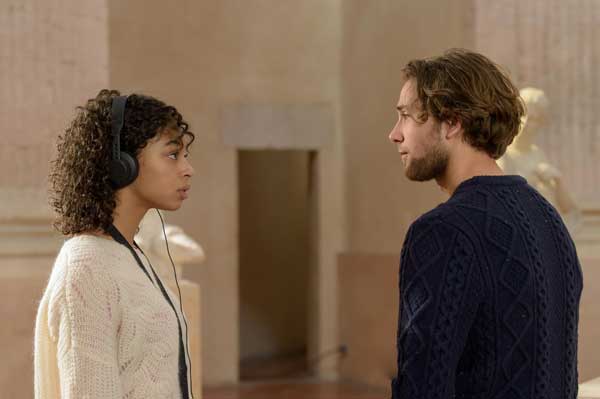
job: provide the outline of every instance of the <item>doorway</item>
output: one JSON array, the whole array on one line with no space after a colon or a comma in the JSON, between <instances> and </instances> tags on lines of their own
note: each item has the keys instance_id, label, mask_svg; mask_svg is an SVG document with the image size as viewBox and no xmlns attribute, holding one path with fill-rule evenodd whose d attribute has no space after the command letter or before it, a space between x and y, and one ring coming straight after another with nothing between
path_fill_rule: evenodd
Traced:
<instances>
[{"instance_id":1,"label":"doorway","mask_svg":"<svg viewBox=\"0 0 600 399\"><path fill-rule=\"evenodd\" d=\"M314 223L314 194L311 182L315 152L299 150L238 150L239 240L239 313L240 377L242 381L262 379L294 378L308 375L307 354L310 346L311 314L314 304L311 277L314 266L312 227Z\"/></svg>"}]
</instances>

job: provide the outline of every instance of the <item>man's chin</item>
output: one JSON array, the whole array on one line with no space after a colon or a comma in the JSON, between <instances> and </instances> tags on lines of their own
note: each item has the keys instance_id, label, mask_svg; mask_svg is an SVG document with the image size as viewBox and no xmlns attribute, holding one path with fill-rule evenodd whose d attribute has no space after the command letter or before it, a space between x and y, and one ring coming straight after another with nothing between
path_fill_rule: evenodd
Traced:
<instances>
[{"instance_id":1,"label":"man's chin","mask_svg":"<svg viewBox=\"0 0 600 399\"><path fill-rule=\"evenodd\" d=\"M408 179L412 181L425 182L440 178L440 177L445 175L447 168L447 161L441 161L443 162L430 163L418 162L408 165L405 169L405 174Z\"/></svg>"},{"instance_id":2,"label":"man's chin","mask_svg":"<svg viewBox=\"0 0 600 399\"><path fill-rule=\"evenodd\" d=\"M434 179L434 177L422 177L418 176L418 177L407 176L407 177L410 181L421 182L425 182L430 181Z\"/></svg>"},{"instance_id":3,"label":"man's chin","mask_svg":"<svg viewBox=\"0 0 600 399\"><path fill-rule=\"evenodd\" d=\"M411 169L406 169L405 171L405 175L409 180L419 182L424 182L429 181L435 179L435 176L431 176L430 174L417 173L414 171L409 170Z\"/></svg>"}]
</instances>

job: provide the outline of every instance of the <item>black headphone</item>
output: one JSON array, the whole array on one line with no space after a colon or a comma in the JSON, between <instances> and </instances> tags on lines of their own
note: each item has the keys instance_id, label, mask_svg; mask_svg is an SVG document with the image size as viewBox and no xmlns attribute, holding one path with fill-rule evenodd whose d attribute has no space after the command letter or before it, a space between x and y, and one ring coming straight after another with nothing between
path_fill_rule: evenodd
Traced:
<instances>
[{"instance_id":1,"label":"black headphone","mask_svg":"<svg viewBox=\"0 0 600 399\"><path fill-rule=\"evenodd\" d=\"M124 119L125 107L127 100L127 96L119 96L112 99L112 115L111 128L112 142L112 158L109 165L109 175L110 181L115 189L120 189L132 183L138 175L139 169L137 158L127 153L120 150L120 134L124 124Z\"/></svg>"}]
</instances>

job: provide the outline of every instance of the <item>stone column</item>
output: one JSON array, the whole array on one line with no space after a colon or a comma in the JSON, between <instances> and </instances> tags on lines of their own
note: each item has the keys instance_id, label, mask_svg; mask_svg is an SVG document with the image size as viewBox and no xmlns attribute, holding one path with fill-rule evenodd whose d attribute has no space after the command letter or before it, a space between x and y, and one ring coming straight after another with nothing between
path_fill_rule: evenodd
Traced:
<instances>
[{"instance_id":1,"label":"stone column","mask_svg":"<svg viewBox=\"0 0 600 399\"><path fill-rule=\"evenodd\" d=\"M6 355L0 363L0 387L3 397L18 398L29 398L33 396L33 335L36 311L57 251L62 238L51 230L52 215L46 200L46 178L56 136L62 131L72 115L75 107L94 95L108 83L108 52L107 5L105 1L83 2L72 0L60 0L49 2L38 0L4 0L0 7L0 121L2 142L0 148L0 314L4 326L0 331L0 352Z\"/></svg>"}]
</instances>

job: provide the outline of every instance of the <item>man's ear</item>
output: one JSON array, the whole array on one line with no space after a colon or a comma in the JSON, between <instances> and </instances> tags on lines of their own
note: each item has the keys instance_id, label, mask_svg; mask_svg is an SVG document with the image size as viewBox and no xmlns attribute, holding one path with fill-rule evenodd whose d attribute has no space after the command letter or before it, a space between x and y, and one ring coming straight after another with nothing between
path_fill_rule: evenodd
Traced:
<instances>
[{"instance_id":1,"label":"man's ear","mask_svg":"<svg viewBox=\"0 0 600 399\"><path fill-rule=\"evenodd\" d=\"M461 121L458 119L450 119L442 123L446 125L445 128L445 138L447 139L451 139L456 138L461 136L463 132L462 125Z\"/></svg>"}]
</instances>

